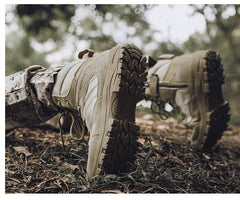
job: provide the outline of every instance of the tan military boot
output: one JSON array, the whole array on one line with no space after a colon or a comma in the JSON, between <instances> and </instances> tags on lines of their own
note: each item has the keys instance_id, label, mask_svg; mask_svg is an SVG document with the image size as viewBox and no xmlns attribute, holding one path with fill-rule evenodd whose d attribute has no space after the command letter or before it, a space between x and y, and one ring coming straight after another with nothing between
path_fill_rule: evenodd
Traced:
<instances>
[{"instance_id":1,"label":"tan military boot","mask_svg":"<svg viewBox=\"0 0 240 200\"><path fill-rule=\"evenodd\" d=\"M67 66L59 72L53 90L52 96L54 101L63 111L68 112L76 121L83 122L90 133L88 159L87 166L87 177L90 180L102 171L109 173L114 173L122 170L126 170L130 163L134 160L137 147L137 139L139 129L135 122L135 113L136 103L144 97L144 83L146 80L146 65L145 67L146 58L142 58L142 53L137 47L129 45L123 45L114 47L110 50L95 55L86 59L82 59ZM80 58L85 52L80 54Z\"/></svg>"},{"instance_id":2,"label":"tan military boot","mask_svg":"<svg viewBox=\"0 0 240 200\"><path fill-rule=\"evenodd\" d=\"M146 88L145 95L146 99L151 100L155 105L164 107L163 104L168 103L174 107L180 108L185 116L184 123L194 128L191 140L191 145L196 148L210 148L220 139L227 126L230 117L229 112L229 106L227 102L225 102L223 97L221 87L224 82L223 69L220 56L214 51L208 50L206 51L201 51L177 57L170 55L166 55L160 56L158 61L148 72L148 87Z\"/></svg>"}]
</instances>

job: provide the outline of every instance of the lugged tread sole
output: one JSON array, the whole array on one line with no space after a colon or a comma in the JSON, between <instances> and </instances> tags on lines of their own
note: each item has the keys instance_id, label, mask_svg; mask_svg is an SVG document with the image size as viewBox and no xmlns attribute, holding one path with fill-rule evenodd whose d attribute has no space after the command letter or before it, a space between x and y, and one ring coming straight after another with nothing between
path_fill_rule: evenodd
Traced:
<instances>
[{"instance_id":1,"label":"lugged tread sole","mask_svg":"<svg viewBox=\"0 0 240 200\"><path fill-rule=\"evenodd\" d=\"M203 147L203 149L208 149L214 146L218 140L222 137L223 132L227 129L229 120L230 120L230 116L229 112L230 110L229 105L226 101L224 104L220 105L214 109L214 110L210 115L208 120L208 124L206 128L206 131L207 135L204 142Z\"/></svg>"},{"instance_id":2,"label":"lugged tread sole","mask_svg":"<svg viewBox=\"0 0 240 200\"><path fill-rule=\"evenodd\" d=\"M104 141L107 141L102 146L102 150L100 157L103 159L99 159L98 168L99 171L104 171L107 173L117 173L121 171L125 171L129 169L130 164L135 161L135 155L139 145L137 141L139 133L139 127L135 123L135 115L136 103L144 97L145 83L147 79L146 64L146 58L142 56L142 52L137 47L130 45L126 45L121 48L122 54L119 59L120 67L118 70L118 81L116 81L117 85L114 86L114 90L112 94L111 107L111 115L108 121L108 126L105 137Z\"/></svg>"},{"instance_id":3,"label":"lugged tread sole","mask_svg":"<svg viewBox=\"0 0 240 200\"><path fill-rule=\"evenodd\" d=\"M206 123L201 131L204 131L204 135L203 135L199 145L195 148L202 149L208 149L214 146L221 137L224 131L227 129L230 118L229 109L230 111L229 104L225 102L222 94L222 89L221 87L224 83L223 67L220 56L214 51L208 50L205 57L200 61L199 67L202 67L202 77L203 85L199 86L202 88L200 96L203 95L206 97L206 101L202 102L202 105L206 107L206 112L204 113L203 109L199 109L200 114L206 119ZM192 142L193 143L194 136L193 135ZM201 125L201 120L200 123Z\"/></svg>"},{"instance_id":4,"label":"lugged tread sole","mask_svg":"<svg viewBox=\"0 0 240 200\"><path fill-rule=\"evenodd\" d=\"M113 119L112 127L108 134L109 134L109 139L107 148L104 153L105 153L104 162L104 171L108 173L116 173L120 171L125 171L129 168L129 164L135 160L135 154L138 149L137 137L139 136L139 127L133 123L129 122L127 119L123 120L119 120Z\"/></svg>"}]
</instances>

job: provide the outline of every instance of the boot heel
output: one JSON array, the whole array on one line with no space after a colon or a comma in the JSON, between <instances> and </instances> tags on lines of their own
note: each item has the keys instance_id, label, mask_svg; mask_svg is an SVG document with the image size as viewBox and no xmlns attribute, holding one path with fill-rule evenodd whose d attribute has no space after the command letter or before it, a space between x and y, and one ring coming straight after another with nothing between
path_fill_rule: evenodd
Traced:
<instances>
[{"instance_id":1,"label":"boot heel","mask_svg":"<svg viewBox=\"0 0 240 200\"><path fill-rule=\"evenodd\" d=\"M138 145L137 138L139 135L139 127L133 123L128 121L127 119L123 120L118 120L110 118L109 121L111 125L109 128L108 132L108 136L109 138L106 146L107 146L103 152L103 163L104 171L108 173L117 173L120 171L127 171L131 163L135 160L135 154L138 149L139 143Z\"/></svg>"},{"instance_id":2,"label":"boot heel","mask_svg":"<svg viewBox=\"0 0 240 200\"><path fill-rule=\"evenodd\" d=\"M210 147L214 146L218 139L219 140L222 136L223 132L227 129L229 120L230 120L230 115L229 111L230 111L229 103L227 102L225 102L214 109L209 118L208 123L208 131L207 129L208 134L206 137L203 148L206 149L210 148Z\"/></svg>"}]
</instances>

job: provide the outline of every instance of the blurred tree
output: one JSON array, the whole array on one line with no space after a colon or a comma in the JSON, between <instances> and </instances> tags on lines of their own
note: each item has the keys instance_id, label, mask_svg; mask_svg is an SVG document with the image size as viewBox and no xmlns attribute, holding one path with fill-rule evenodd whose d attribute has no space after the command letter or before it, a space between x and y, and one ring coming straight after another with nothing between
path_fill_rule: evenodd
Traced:
<instances>
[{"instance_id":1,"label":"blurred tree","mask_svg":"<svg viewBox=\"0 0 240 200\"><path fill-rule=\"evenodd\" d=\"M136 45L141 48L144 48L144 45L154 41L151 36L153 31L149 28L149 24L145 21L144 12L152 7L149 5L15 5L7 14L12 11L16 17L15 22L19 28L12 33L6 35L6 74L12 73L18 70L25 68L30 63L44 64L47 68L51 63L48 64L46 59L57 52L61 52L62 48L70 48L70 56L63 55L61 59L68 61L76 59L75 53L83 48L90 48L96 51L102 51L110 48L119 43L131 43ZM13 21L6 22L6 26L12 25ZM34 56L37 53L41 56L41 60ZM81 47L83 42L85 46ZM19 52L20 49L25 51ZM57 61L61 62L62 60Z\"/></svg>"},{"instance_id":2,"label":"blurred tree","mask_svg":"<svg viewBox=\"0 0 240 200\"><path fill-rule=\"evenodd\" d=\"M48 67L49 63L45 60L48 51L44 51L38 52L33 46L34 41L37 42L43 43L47 41L52 40L59 46L63 45L63 40L62 35L67 31L71 21L71 17L75 14L75 9L74 5L30 5L14 5L7 9L5 15L6 21L6 26L9 27L5 42L6 59L5 73L7 75L23 69L30 65L37 64L42 65ZM11 17L12 14L15 17ZM14 28L10 27L13 26Z\"/></svg>"},{"instance_id":3,"label":"blurred tree","mask_svg":"<svg viewBox=\"0 0 240 200\"><path fill-rule=\"evenodd\" d=\"M62 35L67 32L69 27L71 23L71 19L75 14L75 5L16 5L15 13L19 20L19 23L28 35L28 36L32 36L40 42L44 42L49 39L56 41L62 40Z\"/></svg>"},{"instance_id":4,"label":"blurred tree","mask_svg":"<svg viewBox=\"0 0 240 200\"><path fill-rule=\"evenodd\" d=\"M5 47L6 57L5 61L6 63L5 72L7 75L16 72L25 68L28 66L36 64L47 66L47 62L45 60L45 53L36 52L32 47L30 43L29 39L24 32L19 31L17 32L13 32L7 36L8 43L7 41Z\"/></svg>"},{"instance_id":5,"label":"blurred tree","mask_svg":"<svg viewBox=\"0 0 240 200\"><path fill-rule=\"evenodd\" d=\"M158 48L153 51L152 57L156 59L161 55L164 54L173 54L177 56L184 54L184 48L183 50L182 45L176 44L172 42L169 40L165 42L164 41L162 42L158 42Z\"/></svg>"},{"instance_id":6,"label":"blurred tree","mask_svg":"<svg viewBox=\"0 0 240 200\"><path fill-rule=\"evenodd\" d=\"M233 5L225 4L223 5L191 5L194 11L193 15L197 14L201 14L205 18L206 24L206 33L202 34L196 33L190 37L190 38L184 45L185 52L192 52L201 49L207 49L211 48L216 50L220 53L223 60L226 78L226 83L224 86L224 94L229 101L231 106L232 122L240 124L239 112L240 108L239 99L240 101L240 94L239 90L240 84L240 5Z\"/></svg>"},{"instance_id":7,"label":"blurred tree","mask_svg":"<svg viewBox=\"0 0 240 200\"><path fill-rule=\"evenodd\" d=\"M113 5L98 5L92 5L89 7L92 14L94 11L94 15L90 14L83 20L79 21L76 25L81 27L84 31L85 34L79 35L79 39L85 39L91 43L90 48L91 48L97 51L102 51L108 49L112 47L118 43L133 43L139 47L143 49L145 45L153 41L151 35L154 31L150 29L149 24L145 19L144 14L146 10L151 8L151 5Z\"/></svg>"}]
</instances>

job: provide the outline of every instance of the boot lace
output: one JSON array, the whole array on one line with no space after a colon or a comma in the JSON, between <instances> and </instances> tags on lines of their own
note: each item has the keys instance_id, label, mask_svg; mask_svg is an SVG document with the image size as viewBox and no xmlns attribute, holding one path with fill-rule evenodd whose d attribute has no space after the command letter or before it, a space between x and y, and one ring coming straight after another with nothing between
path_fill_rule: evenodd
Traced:
<instances>
[{"instance_id":1,"label":"boot lace","mask_svg":"<svg viewBox=\"0 0 240 200\"><path fill-rule=\"evenodd\" d=\"M63 122L62 124L61 120L65 115L65 117L70 116L71 116L71 122L70 129L69 131L71 136L73 137L73 128L75 124L75 126L76 132L78 137L81 138L78 140L82 140L84 139L84 135L86 135L88 131L86 126L85 121L82 120L82 118L76 115L69 111L65 111L61 113L58 120L59 125L59 129L61 137L62 144L64 151L65 149L65 147L63 135Z\"/></svg>"},{"instance_id":2,"label":"boot lace","mask_svg":"<svg viewBox=\"0 0 240 200\"><path fill-rule=\"evenodd\" d=\"M176 111L180 116L181 120L184 119L184 115L180 109L177 105L174 105L170 104L173 108L173 110L169 112L165 110L166 103L165 103L162 101L152 101L151 106L151 108L152 112L159 115L160 119L165 120L169 118L169 117L176 118Z\"/></svg>"}]
</instances>

